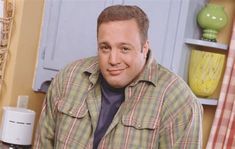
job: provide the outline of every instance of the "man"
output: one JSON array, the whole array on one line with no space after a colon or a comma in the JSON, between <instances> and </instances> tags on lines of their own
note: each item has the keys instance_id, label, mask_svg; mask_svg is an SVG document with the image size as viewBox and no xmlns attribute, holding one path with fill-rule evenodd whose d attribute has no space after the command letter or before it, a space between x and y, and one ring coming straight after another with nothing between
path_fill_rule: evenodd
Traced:
<instances>
[{"instance_id":1,"label":"man","mask_svg":"<svg viewBox=\"0 0 235 149\"><path fill-rule=\"evenodd\" d=\"M156 63L149 49L148 34L149 21L146 15L139 7L135 6L115 5L107 8L98 16L97 29L98 56L80 60L71 64L61 71L54 79L46 96L36 136L34 147L47 149L54 148L103 149L158 149L156 148L168 149L172 148L183 149L201 148L202 143L201 139L202 131L202 109L196 98L182 79L177 76L160 65Z\"/></svg>"}]
</instances>

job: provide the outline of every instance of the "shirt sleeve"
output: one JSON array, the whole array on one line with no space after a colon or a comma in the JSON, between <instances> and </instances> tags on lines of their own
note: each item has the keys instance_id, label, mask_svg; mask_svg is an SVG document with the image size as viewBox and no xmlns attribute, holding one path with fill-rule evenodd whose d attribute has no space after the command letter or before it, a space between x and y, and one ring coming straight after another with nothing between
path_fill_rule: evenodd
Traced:
<instances>
[{"instance_id":1,"label":"shirt sleeve","mask_svg":"<svg viewBox=\"0 0 235 149\"><path fill-rule=\"evenodd\" d=\"M202 148L202 118L203 112L201 104L197 100L197 99L188 87L183 81L178 80L168 91L165 96L162 115L160 130L159 135L160 133L159 140L159 147L162 149L198 149Z\"/></svg>"},{"instance_id":2,"label":"shirt sleeve","mask_svg":"<svg viewBox=\"0 0 235 149\"><path fill-rule=\"evenodd\" d=\"M46 97L45 97L41 113L38 125L36 131L35 135L34 144L33 148L38 149L52 149L54 145L55 131L55 125L57 108L57 104L60 98L59 86L58 76L56 76L54 80L52 82L48 90Z\"/></svg>"}]
</instances>

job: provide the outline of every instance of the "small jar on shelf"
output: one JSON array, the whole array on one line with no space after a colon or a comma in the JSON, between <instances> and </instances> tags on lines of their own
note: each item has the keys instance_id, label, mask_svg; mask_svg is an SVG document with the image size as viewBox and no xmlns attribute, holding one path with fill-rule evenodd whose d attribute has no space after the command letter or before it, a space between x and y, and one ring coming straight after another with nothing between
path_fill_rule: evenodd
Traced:
<instances>
[{"instance_id":1,"label":"small jar on shelf","mask_svg":"<svg viewBox=\"0 0 235 149\"><path fill-rule=\"evenodd\" d=\"M197 21L199 25L203 30L202 39L205 40L216 42L217 34L227 23L228 17L224 10L224 7L220 5L216 4L208 3L207 5L200 10L197 17Z\"/></svg>"}]
</instances>

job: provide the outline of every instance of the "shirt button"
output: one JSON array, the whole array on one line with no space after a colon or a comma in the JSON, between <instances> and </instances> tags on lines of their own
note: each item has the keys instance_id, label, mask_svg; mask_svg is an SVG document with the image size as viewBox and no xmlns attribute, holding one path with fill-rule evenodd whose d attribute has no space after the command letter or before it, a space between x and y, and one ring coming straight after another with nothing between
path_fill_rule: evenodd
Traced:
<instances>
[{"instance_id":1,"label":"shirt button","mask_svg":"<svg viewBox=\"0 0 235 149\"><path fill-rule=\"evenodd\" d=\"M141 128L141 124L139 124L138 123L137 128Z\"/></svg>"}]
</instances>

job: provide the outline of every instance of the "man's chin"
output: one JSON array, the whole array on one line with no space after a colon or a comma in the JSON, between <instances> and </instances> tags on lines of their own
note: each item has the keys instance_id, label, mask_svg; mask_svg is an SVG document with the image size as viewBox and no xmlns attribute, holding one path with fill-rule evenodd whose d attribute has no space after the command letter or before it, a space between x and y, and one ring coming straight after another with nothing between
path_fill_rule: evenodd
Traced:
<instances>
[{"instance_id":1,"label":"man's chin","mask_svg":"<svg viewBox=\"0 0 235 149\"><path fill-rule=\"evenodd\" d=\"M125 87L125 85L117 84L110 84L111 87L116 88L121 88Z\"/></svg>"},{"instance_id":2,"label":"man's chin","mask_svg":"<svg viewBox=\"0 0 235 149\"><path fill-rule=\"evenodd\" d=\"M120 83L124 81L116 80L110 79L112 80L107 80L108 83L111 87L116 88L122 88L126 86L126 84L124 83Z\"/></svg>"}]
</instances>

